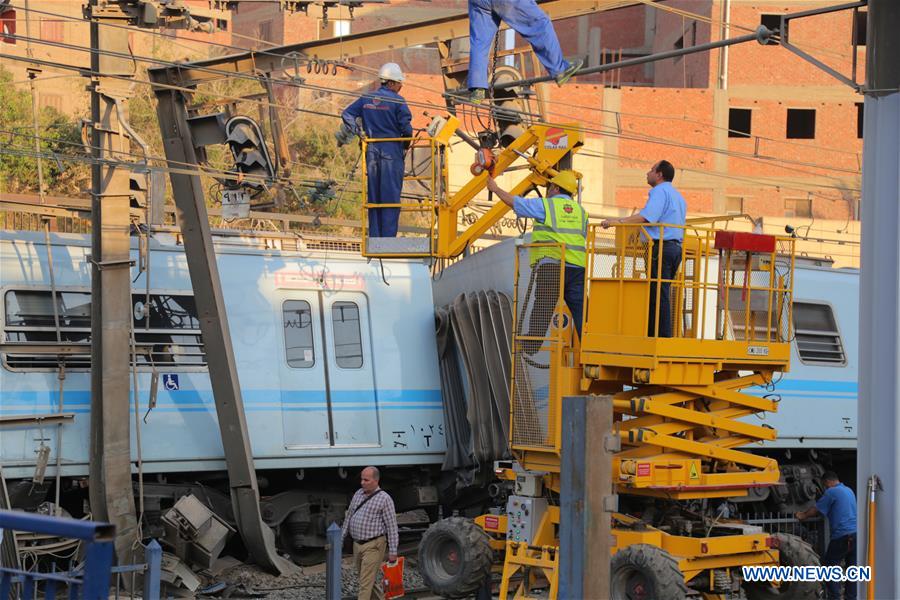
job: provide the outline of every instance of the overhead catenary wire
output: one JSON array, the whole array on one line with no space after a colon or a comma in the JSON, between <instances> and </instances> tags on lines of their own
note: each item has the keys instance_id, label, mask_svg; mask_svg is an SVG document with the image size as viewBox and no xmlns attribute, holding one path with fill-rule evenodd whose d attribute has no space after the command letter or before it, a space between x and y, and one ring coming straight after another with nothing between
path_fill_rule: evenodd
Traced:
<instances>
[{"instance_id":1,"label":"overhead catenary wire","mask_svg":"<svg viewBox=\"0 0 900 600\"><path fill-rule=\"evenodd\" d=\"M645 136L630 137L622 135L617 135L623 139L634 139L647 142L683 146L682 144L659 138L649 138ZM774 160L783 163L789 164L793 161L787 161L773 157L763 157L751 155L746 155L742 156L726 151L722 153L739 158L744 158L750 160L756 160L767 161ZM287 81L275 80L287 85L297 85L297 87L307 87L315 89L322 89L334 93L336 90L329 88L321 88L316 86L304 85L299 85L295 82ZM598 133L602 135L610 135L609 132L584 128L585 131ZM700 146L694 146L691 148L707 151L715 151L718 149L713 149ZM789 184L776 186L790 189L803 189L805 188L793 187ZM339 117L337 115L329 114L318 111L308 111L327 116ZM304 110L296 107L287 106L282 108L295 111L300 110ZM338 91L342 93L355 96L364 95L359 93ZM232 97L231 100L244 101L253 101L245 98L236 98ZM824 168L824 166L807 163L802 166L820 167ZM858 171L853 171L845 170L847 173L858 174ZM847 189L846 186L838 186L838 189ZM157 63L162 62L155 59L150 60ZM189 92L193 92L193 89L185 89ZM784 164L780 164L781 167L786 168ZM813 187L824 187L816 185ZM153 83L144 81L143 83ZM178 86L168 86L174 88ZM252 79L258 79L251 76ZM85 71L79 68L80 71Z\"/></svg>"},{"instance_id":2,"label":"overhead catenary wire","mask_svg":"<svg viewBox=\"0 0 900 600\"><path fill-rule=\"evenodd\" d=\"M833 171L840 171L855 175L860 173L855 170L849 170L817 164L749 154L695 145L687 145L680 142L655 137L626 135L610 130L582 127L575 127L582 132L604 135L635 141L641 141L718 153L735 158L765 162L774 161L782 168L806 174L810 173L786 165L796 164L816 168L829 168ZM311 113L340 119L340 115L318 111L311 111L291 106L275 104L265 101L217 93L205 90L204 94L225 100L254 103L264 106ZM364 96L368 94L339 90L284 80L277 79L273 80L284 85L308 88L357 97ZM198 90L169 84L165 84L124 76L110 76L132 82L152 85L158 88L194 93ZM241 74L243 78L259 82L259 76ZM559 126L564 124L551 122L535 121L540 125ZM86 70L75 66L68 65L59 67L82 71ZM434 109L435 105L415 103ZM0 58L5 58L9 55L0 54ZM21 57L9 56L9 58L17 59ZM152 62L156 59L144 58ZM177 62L168 66L178 66ZM57 65L47 64L52 67ZM165 63L169 61L158 61Z\"/></svg>"},{"instance_id":3,"label":"overhead catenary wire","mask_svg":"<svg viewBox=\"0 0 900 600\"><path fill-rule=\"evenodd\" d=\"M366 95L366 93L338 90L322 86L315 86L290 80L275 79L271 80L285 85L317 90L325 92L342 94L357 97ZM795 161L762 156L755 154L737 153L721 149L698 146L691 146L691 149L698 149L726 154L750 160L776 160L782 163L791 164ZM122 53L112 53L121 58L129 58L163 66L184 66L183 64L154 58ZM203 67L202 70L231 75L248 80L259 81L259 76L248 74L238 74L225 72L215 69ZM77 46L60 42L45 42L51 45L62 45L68 48L88 52L98 52L95 50L86 50ZM654 141L658 143L667 143L671 145L682 146L677 142L650 138L649 140L638 137L637 141ZM445 107L419 102L407 103L416 106L423 106L427 108L443 108ZM307 111L317 114L339 118L339 115L317 111ZM127 78L128 80L151 85L161 85L145 80L134 80L134 78ZM609 132L598 131L582 127L582 131L609 135ZM304 111L296 107L275 105L277 107L292 110ZM825 166L806 163L804 166L811 166L825 168ZM188 88L180 88L184 91L191 92L195 90ZM857 175L859 171L842 170ZM541 123L551 125L557 125L554 123ZM110 54L104 51L100 54ZM248 99L240 99L244 101L251 101ZM618 137L624 137L620 133ZM273 105L264 103L268 106ZM40 40L33 41L44 42Z\"/></svg>"},{"instance_id":4,"label":"overhead catenary wire","mask_svg":"<svg viewBox=\"0 0 900 600\"><path fill-rule=\"evenodd\" d=\"M586 110L629 116L636 118L657 119L667 118L673 119L678 117L667 117L635 114L587 106L578 106L555 100L545 100L545 104L567 106L581 110ZM825 150L855 155L859 155L856 152L778 139L757 135L752 137L762 140L789 145L795 145L799 147L814 148L819 151ZM714 20L689 11L685 11L643 0L639 0L655 8L683 16L687 15L693 19L714 24ZM342 61L331 61L343 68L376 74L377 70L363 65L347 64ZM242 47L213 41L206 39L198 39L191 42L226 48L247 51ZM56 17L71 19L76 22L81 22L77 17L46 11L31 9L32 11ZM260 43L266 43L274 47L278 47L275 43L255 37L232 33L232 35ZM266 55L284 59L286 56L280 53L268 52L264 50L254 50L255 54ZM322 87L306 84L301 86L322 91L336 93L342 93L332 88ZM231 76L243 74L203 67L205 71ZM725 127L720 127L697 120L683 119L717 129L724 129L731 132L736 131ZM139 57L142 59L154 61L158 64L164 63L185 66L183 63L176 63L148 57ZM166 34L152 30L137 30L142 33L169 38ZM128 29L134 31L130 26L107 23L101 23L102 26ZM409 81L408 86L433 91L432 89ZM753 32L753 28L736 24L730 24L736 28ZM443 106L425 104L424 108L444 108ZM349 95L361 95L357 92L342 92ZM812 48L808 46L794 44L799 47ZM273 80L284 84L285 80ZM524 113L510 109L520 115ZM315 59L302 58L305 60L315 61ZM342 41L343 34L337 37ZM81 46L76 48L85 51Z\"/></svg>"}]
</instances>

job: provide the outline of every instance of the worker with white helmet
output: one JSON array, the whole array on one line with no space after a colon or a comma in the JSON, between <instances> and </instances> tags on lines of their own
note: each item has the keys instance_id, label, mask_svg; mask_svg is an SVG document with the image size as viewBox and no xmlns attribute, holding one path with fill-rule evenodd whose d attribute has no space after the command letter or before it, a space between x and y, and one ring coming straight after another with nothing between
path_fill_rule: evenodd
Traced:
<instances>
[{"instance_id":1,"label":"worker with white helmet","mask_svg":"<svg viewBox=\"0 0 900 600\"><path fill-rule=\"evenodd\" d=\"M387 63L379 69L380 88L361 97L344 110L342 130L337 134L339 144L353 134L359 135L364 133L368 141L366 157L368 203L399 204L404 177L404 143L400 141L377 142L379 138L412 137L411 113L404 99L399 93L405 78L401 68L395 63ZM370 208L368 212L369 237L396 237L400 208Z\"/></svg>"}]
</instances>

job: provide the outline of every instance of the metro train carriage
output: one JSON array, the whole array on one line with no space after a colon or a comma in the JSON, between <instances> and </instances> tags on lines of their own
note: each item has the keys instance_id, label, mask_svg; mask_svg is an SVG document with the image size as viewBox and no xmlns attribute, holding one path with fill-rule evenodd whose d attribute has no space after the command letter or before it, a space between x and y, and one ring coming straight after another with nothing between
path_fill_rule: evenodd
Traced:
<instances>
[{"instance_id":1,"label":"metro train carriage","mask_svg":"<svg viewBox=\"0 0 900 600\"><path fill-rule=\"evenodd\" d=\"M421 261L396 261L369 264L355 252L328 250L332 242L306 244L293 237L297 250L269 250L260 238L215 236L218 265L255 464L259 474L264 519L280 532L283 549L298 554L324 545L327 524L341 520L361 466L374 464L384 468L383 482L400 509L434 508L438 502L437 483L445 450L444 431L429 268ZM66 356L62 371L56 354L41 354L27 344L57 342L83 344L83 353L89 350L91 305L89 236L59 233L51 236L53 282L43 233L0 231L0 286L4 348L0 382L0 452L13 506L35 510L55 499L56 460L60 459L60 505L76 517L83 514L89 465L90 396L90 353ZM152 535L155 518L183 494L194 492L233 524L221 438L185 253L173 235L153 234L146 257L133 237L132 300L142 464L147 522ZM57 426L46 418L70 415L60 427L61 451L57 453ZM42 484L34 485L36 469L50 458ZM137 459L137 438L132 407L132 456Z\"/></svg>"}]
</instances>

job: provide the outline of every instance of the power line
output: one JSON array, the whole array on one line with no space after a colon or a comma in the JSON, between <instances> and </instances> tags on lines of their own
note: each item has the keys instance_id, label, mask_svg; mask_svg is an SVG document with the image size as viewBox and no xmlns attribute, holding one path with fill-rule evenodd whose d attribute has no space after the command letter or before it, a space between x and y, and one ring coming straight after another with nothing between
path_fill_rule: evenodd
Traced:
<instances>
[{"instance_id":1,"label":"power line","mask_svg":"<svg viewBox=\"0 0 900 600\"><path fill-rule=\"evenodd\" d=\"M656 137L627 135L610 130L596 129L583 126L575 127L582 132L615 137L628 140L646 142L720 154L734 158L762 162L777 161L778 167L813 176L813 173L784 165L795 165L816 168L826 168L825 165L736 152L729 150L690 144ZM209 68L200 69L217 74L224 74L259 83L267 81L287 86L349 96L356 98L370 94L340 90L277 78L270 78L240 73L235 73ZM76 50L126 58L163 66L176 67L185 65L180 63L131 54L86 49L70 44L35 39L36 42ZM261 105L331 117L340 118L338 114L306 110L291 106L213 93L206 91L207 95L217 95L224 98L239 101L255 102ZM193 93L198 90L177 86L173 86L126 76L117 76L127 81ZM407 102L408 105L427 108L445 110L444 106L418 102ZM860 172L829 166L831 170L856 175ZM566 124L533 120L537 124L557 126ZM523 111L507 110L519 114ZM22 35L14 37L24 39ZM9 57L17 60L21 57ZM0 54L0 58L8 56ZM525 116L533 116L525 112ZM395 101L390 98L385 101Z\"/></svg>"},{"instance_id":2,"label":"power line","mask_svg":"<svg viewBox=\"0 0 900 600\"><path fill-rule=\"evenodd\" d=\"M737 132L726 127L722 127L694 119L659 116L642 115L635 113L627 113L588 106L578 106L556 100L545 100L545 104L564 106L581 110L587 109L593 112L609 113L637 118L652 119L676 119L699 124L714 129L723 129L729 132ZM756 139L768 141L779 144L792 145L809 149L813 147L818 150L827 150L832 152L858 156L858 152L788 141L762 136L752 136ZM646 0L638 0L655 8L715 25L717 21L689 11L678 9ZM373 74L377 73L377 69L371 68L342 61L334 61L335 64L349 70L357 70ZM191 42L226 48L244 50L246 49L239 46L221 43L206 39L198 39ZM29 9L33 12L72 20L76 22L83 22L74 16L33 9ZM274 43L256 37L233 33L231 35L257 42L269 44L274 47L279 47ZM174 63L150 57L142 57L138 58L169 66L182 63ZM143 33L170 39L170 36L158 31L138 29ZM255 53L284 59L285 55L255 49ZM135 31L133 27L108 23L101 23L102 26L126 29L130 31ZM335 92L337 90L304 84L312 89L317 89L321 91ZM743 25L728 23L739 29L753 32L753 29ZM434 91L424 86L410 82L410 86L429 91ZM425 108L446 108L440 105L417 104ZM207 68L204 70L215 73L224 73L220 70ZM518 111L509 111L531 116L535 115ZM562 113L555 112L551 114L558 116ZM313 59L302 58L311 63ZM237 75L232 72L224 72L230 75ZM351 95L358 94L354 92L345 92ZM280 78L272 81L284 82ZM754 158L761 158L765 160L765 157L754 156ZM799 47L813 47L797 45ZM855 175L860 171L853 171Z\"/></svg>"}]
</instances>

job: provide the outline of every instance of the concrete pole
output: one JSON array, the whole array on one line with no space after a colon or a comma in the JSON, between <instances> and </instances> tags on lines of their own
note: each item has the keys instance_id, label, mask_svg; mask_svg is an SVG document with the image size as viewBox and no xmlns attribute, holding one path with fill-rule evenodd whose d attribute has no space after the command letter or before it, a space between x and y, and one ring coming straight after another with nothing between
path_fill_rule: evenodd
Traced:
<instances>
[{"instance_id":1,"label":"concrete pole","mask_svg":"<svg viewBox=\"0 0 900 600\"><path fill-rule=\"evenodd\" d=\"M874 566L874 594L869 590L868 598L900 598L900 487L900 328L900 196L900 36L900 3L895 0L868 0L868 17L865 101L862 219L862 265L860 283L859 409L857 490L858 496L858 551L860 563ZM874 561L867 554L868 528L867 481L871 475L879 475L885 490L878 495L878 506L873 531L877 531Z\"/></svg>"},{"instance_id":2,"label":"concrete pole","mask_svg":"<svg viewBox=\"0 0 900 600\"><path fill-rule=\"evenodd\" d=\"M103 54L110 51L128 54L128 31L119 27L105 27L104 23L127 24L126 16L117 4L90 0L91 57L92 139L94 163L92 167L92 210L91 405L90 500L93 519L112 523L116 529L115 551L120 564L134 563L133 552L137 524L131 474L130 424L130 333L132 317L130 263L130 199L129 170L103 161L127 159L131 141L119 122L127 116L119 114L119 109L130 94L131 83L120 78L134 75L133 61Z\"/></svg>"},{"instance_id":3,"label":"concrete pole","mask_svg":"<svg viewBox=\"0 0 900 600\"><path fill-rule=\"evenodd\" d=\"M560 498L559 598L608 598L610 591L610 555L612 546L611 517L617 508L612 476L612 459L619 446L618 438L613 433L612 396L575 396L563 398L562 407L563 418L562 453L562 484Z\"/></svg>"}]
</instances>

